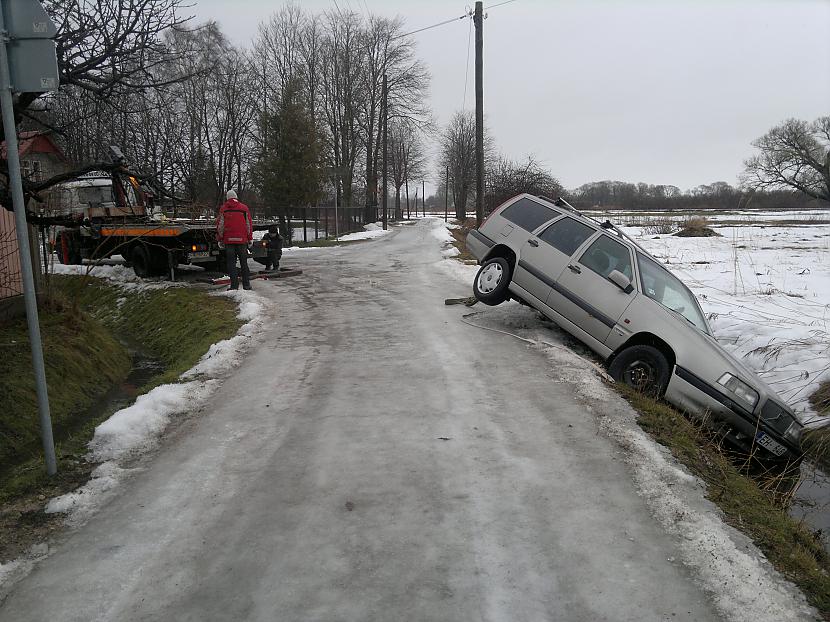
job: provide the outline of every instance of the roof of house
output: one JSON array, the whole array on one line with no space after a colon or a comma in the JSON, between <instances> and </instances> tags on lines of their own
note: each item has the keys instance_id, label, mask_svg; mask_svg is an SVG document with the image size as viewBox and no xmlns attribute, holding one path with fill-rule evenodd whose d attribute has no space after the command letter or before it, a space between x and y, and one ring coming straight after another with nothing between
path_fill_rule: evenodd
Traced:
<instances>
[{"instance_id":1,"label":"roof of house","mask_svg":"<svg viewBox=\"0 0 830 622\"><path fill-rule=\"evenodd\" d=\"M18 138L18 150L20 157L30 154L51 154L66 162L66 158L61 150L48 134L45 134L34 131L27 131L25 132L20 132ZM6 141L0 142L0 159L7 160L7 152Z\"/></svg>"}]
</instances>

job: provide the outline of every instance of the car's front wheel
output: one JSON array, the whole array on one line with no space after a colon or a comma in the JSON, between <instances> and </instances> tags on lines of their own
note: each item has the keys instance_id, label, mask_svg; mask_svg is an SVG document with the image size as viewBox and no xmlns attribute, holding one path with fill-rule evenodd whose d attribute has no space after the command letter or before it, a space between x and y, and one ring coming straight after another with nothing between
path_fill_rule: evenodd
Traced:
<instances>
[{"instance_id":1,"label":"car's front wheel","mask_svg":"<svg viewBox=\"0 0 830 622\"><path fill-rule=\"evenodd\" d=\"M510 265L507 260L501 257L494 257L485 262L481 267L476 276L473 285L474 294L477 299L485 304L494 306L506 301L509 297L508 286L510 282L511 272Z\"/></svg>"},{"instance_id":2,"label":"car's front wheel","mask_svg":"<svg viewBox=\"0 0 830 622\"><path fill-rule=\"evenodd\" d=\"M654 397L661 397L665 392L669 380L670 368L669 363L665 355L655 347L646 345L635 345L625 349L616 356L609 367L609 373L615 381L623 383L647 395Z\"/></svg>"}]
</instances>

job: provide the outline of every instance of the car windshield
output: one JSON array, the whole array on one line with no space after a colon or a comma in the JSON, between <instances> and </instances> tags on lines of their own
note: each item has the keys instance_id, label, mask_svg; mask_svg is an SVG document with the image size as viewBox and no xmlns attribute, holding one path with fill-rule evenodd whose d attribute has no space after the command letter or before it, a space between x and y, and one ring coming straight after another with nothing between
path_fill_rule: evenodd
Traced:
<instances>
[{"instance_id":1,"label":"car windshield","mask_svg":"<svg viewBox=\"0 0 830 622\"><path fill-rule=\"evenodd\" d=\"M670 310L676 312L704 333L710 334L708 327L698 304L692 292L666 269L644 255L638 253L638 261L644 294Z\"/></svg>"},{"instance_id":2,"label":"car windshield","mask_svg":"<svg viewBox=\"0 0 830 622\"><path fill-rule=\"evenodd\" d=\"M80 204L98 204L112 202L112 190L111 186L93 186L91 187L81 187L77 188L78 200Z\"/></svg>"}]
</instances>

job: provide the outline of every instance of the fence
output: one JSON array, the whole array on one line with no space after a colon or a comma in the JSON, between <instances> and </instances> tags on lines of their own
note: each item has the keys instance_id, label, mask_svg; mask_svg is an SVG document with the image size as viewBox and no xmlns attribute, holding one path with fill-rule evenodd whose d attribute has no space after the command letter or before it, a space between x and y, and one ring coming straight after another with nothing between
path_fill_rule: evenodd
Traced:
<instances>
[{"instance_id":1,"label":"fence","mask_svg":"<svg viewBox=\"0 0 830 622\"><path fill-rule=\"evenodd\" d=\"M14 213L0 207L0 302L23 294L23 288L21 268L19 259L18 240L15 225Z\"/></svg>"},{"instance_id":2,"label":"fence","mask_svg":"<svg viewBox=\"0 0 830 622\"><path fill-rule=\"evenodd\" d=\"M291 224L287 246L296 241L308 242L362 230L365 223L365 207L346 207L320 206L318 207L294 208L287 210L286 218Z\"/></svg>"}]
</instances>

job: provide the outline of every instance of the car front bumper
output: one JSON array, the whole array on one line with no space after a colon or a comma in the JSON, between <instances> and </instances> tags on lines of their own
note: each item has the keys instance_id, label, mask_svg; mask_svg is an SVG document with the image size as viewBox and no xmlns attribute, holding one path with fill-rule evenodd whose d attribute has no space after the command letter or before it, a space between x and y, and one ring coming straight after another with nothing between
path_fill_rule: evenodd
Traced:
<instances>
[{"instance_id":1,"label":"car front bumper","mask_svg":"<svg viewBox=\"0 0 830 622\"><path fill-rule=\"evenodd\" d=\"M716 428L725 423L730 429L729 438L747 452L758 452L760 457L770 460L798 460L802 454L801 448L764 423L758 414L749 412L713 386L683 367L676 366L669 383L665 395L667 401L701 418L711 418L706 423Z\"/></svg>"}]
</instances>

